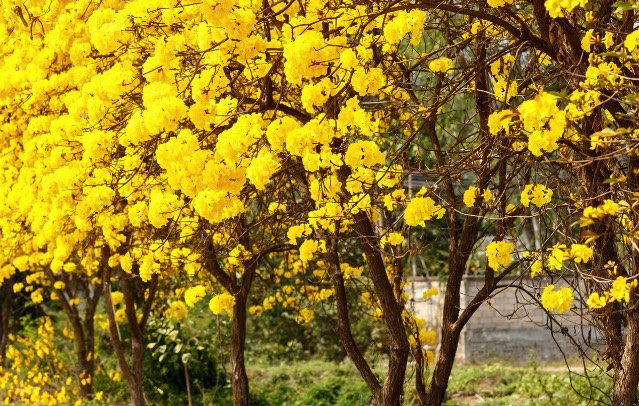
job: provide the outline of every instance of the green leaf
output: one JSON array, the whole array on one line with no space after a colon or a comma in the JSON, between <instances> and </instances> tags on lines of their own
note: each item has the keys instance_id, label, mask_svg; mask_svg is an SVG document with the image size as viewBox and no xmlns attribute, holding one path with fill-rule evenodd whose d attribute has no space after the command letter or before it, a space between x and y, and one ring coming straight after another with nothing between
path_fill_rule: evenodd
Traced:
<instances>
[{"instance_id":1,"label":"green leaf","mask_svg":"<svg viewBox=\"0 0 639 406\"><path fill-rule=\"evenodd\" d=\"M631 5L621 1L620 1L613 3L612 7L616 7L618 9L615 11L619 12L626 11L634 8L633 5Z\"/></svg>"}]
</instances>

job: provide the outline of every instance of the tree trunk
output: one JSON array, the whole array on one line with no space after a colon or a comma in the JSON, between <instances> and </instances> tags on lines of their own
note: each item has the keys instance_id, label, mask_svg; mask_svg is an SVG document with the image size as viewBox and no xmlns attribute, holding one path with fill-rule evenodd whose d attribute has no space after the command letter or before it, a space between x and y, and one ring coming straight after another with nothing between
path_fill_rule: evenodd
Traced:
<instances>
[{"instance_id":1,"label":"tree trunk","mask_svg":"<svg viewBox=\"0 0 639 406\"><path fill-rule=\"evenodd\" d=\"M142 379L143 375L142 360L143 362L143 344L140 340L132 339L132 359L131 363L132 379L128 381L133 406L146 406L146 402L144 394L143 383Z\"/></svg>"},{"instance_id":2,"label":"tree trunk","mask_svg":"<svg viewBox=\"0 0 639 406\"><path fill-rule=\"evenodd\" d=\"M445 397L450 375L452 371L459 340L459 333L448 326L442 328L442 337L440 345L440 350L435 368L432 376L428 394L426 400L426 405L430 406L441 405Z\"/></svg>"},{"instance_id":3,"label":"tree trunk","mask_svg":"<svg viewBox=\"0 0 639 406\"><path fill-rule=\"evenodd\" d=\"M354 215L353 229L360 235L360 245L365 255L366 261L375 292L384 315L384 319L390 338L390 349L389 364L382 388L379 403L384 406L400 406L405 376L410 349L402 316L403 304L400 298L395 297L395 293L386 273L385 264L380 252L379 240L368 217L365 213L360 212ZM345 185L347 176L341 176Z\"/></svg>"},{"instance_id":4,"label":"tree trunk","mask_svg":"<svg viewBox=\"0 0 639 406\"><path fill-rule=\"evenodd\" d=\"M612 399L615 406L628 406L637 405L637 391L639 383L639 309L636 303L638 296L633 294L624 314L626 322L626 333L623 343L623 349L619 364L616 368L614 378ZM639 159L634 157L630 159L628 184L631 190L637 190L639 187L639 175L636 170L639 169ZM632 250L633 269L632 275L636 275L639 268L639 254Z\"/></svg>"},{"instance_id":5,"label":"tree trunk","mask_svg":"<svg viewBox=\"0 0 639 406\"><path fill-rule=\"evenodd\" d=\"M637 404L637 390L639 382L639 362L637 362L637 354L639 354L639 313L636 308L629 311L627 318L627 333L625 339L620 368L616 370L614 378L613 393L613 404L617 406L631 406Z\"/></svg>"},{"instance_id":6,"label":"tree trunk","mask_svg":"<svg viewBox=\"0 0 639 406\"><path fill-rule=\"evenodd\" d=\"M245 365L245 360L244 356L246 332L246 298L241 293L235 296L236 300L234 306L232 324L232 334L230 354L231 358L231 381L233 401L233 406L248 406L249 402L249 385Z\"/></svg>"},{"instance_id":7,"label":"tree trunk","mask_svg":"<svg viewBox=\"0 0 639 406\"><path fill-rule=\"evenodd\" d=\"M105 245L102 249L102 257L101 262L103 290L106 314L109 322L109 331L111 342L118 361L119 366L128 385L132 404L136 406L146 406L146 401L144 395L142 380L143 338L142 332L145 323L141 327L138 322L135 308L133 292L125 274L120 280L125 302L125 310L131 331L132 353L131 368L127 363L122 342L120 336L111 295L111 267L107 264L110 253L109 248ZM150 309L155 291L155 287L148 293L147 304L144 309L143 320L145 322L145 315Z\"/></svg>"},{"instance_id":8,"label":"tree trunk","mask_svg":"<svg viewBox=\"0 0 639 406\"><path fill-rule=\"evenodd\" d=\"M0 367L5 367L5 355L9 332L9 326L11 310L11 305L12 287L11 278L7 279L2 286L2 301L0 309Z\"/></svg>"},{"instance_id":9,"label":"tree trunk","mask_svg":"<svg viewBox=\"0 0 639 406\"><path fill-rule=\"evenodd\" d=\"M131 377L127 380L131 394L132 402L135 406L146 406L146 401L144 396L143 381L143 366L144 344L143 334L145 326L138 322L135 300L135 293L128 276L118 268L118 273L120 277L120 284L121 290L124 296L125 307L125 311L131 334ZM149 291L147 301L150 307L155 290L152 292ZM151 308L145 305L144 313L145 315Z\"/></svg>"},{"instance_id":10,"label":"tree trunk","mask_svg":"<svg viewBox=\"0 0 639 406\"><path fill-rule=\"evenodd\" d=\"M81 318L80 313L77 307L70 303L68 299L70 292L59 291L61 305L72 327L75 341L77 362L76 371L80 384L80 394L83 399L91 399L93 393L93 389L95 369L95 345L94 322L95 310L101 294L101 290L100 285L95 285L93 289L85 286L84 293L86 301L86 306L84 310L84 318ZM56 279L50 269L47 274L52 283L55 283ZM69 280L64 280L65 285L70 283Z\"/></svg>"},{"instance_id":11,"label":"tree trunk","mask_svg":"<svg viewBox=\"0 0 639 406\"><path fill-rule=\"evenodd\" d=\"M89 348L81 330L79 335L78 332L74 330L77 352L77 359L78 363L77 368L77 374L80 381L80 393L83 399L90 399L93 392L93 385L94 365L93 358L94 354L89 355L93 350Z\"/></svg>"},{"instance_id":12,"label":"tree trunk","mask_svg":"<svg viewBox=\"0 0 639 406\"><path fill-rule=\"evenodd\" d=\"M94 318L95 306L90 303L85 312L85 319L83 323L80 318L76 308L71 306L63 298L63 308L67 314L72 325L76 344L77 354L77 374L80 381L80 394L85 399L90 399L93 394L93 384L95 369L95 350L94 327Z\"/></svg>"}]
</instances>

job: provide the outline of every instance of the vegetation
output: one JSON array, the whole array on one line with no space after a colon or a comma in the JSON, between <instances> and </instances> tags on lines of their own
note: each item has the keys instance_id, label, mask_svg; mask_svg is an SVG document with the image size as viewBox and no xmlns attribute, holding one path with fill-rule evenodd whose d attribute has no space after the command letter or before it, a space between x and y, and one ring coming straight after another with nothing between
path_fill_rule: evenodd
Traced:
<instances>
[{"instance_id":1,"label":"vegetation","mask_svg":"<svg viewBox=\"0 0 639 406\"><path fill-rule=\"evenodd\" d=\"M617 406L637 403L639 330L638 284L639 164L637 141L639 35L635 2L599 0L469 0L451 3L422 0L372 1L225 0L187 3L183 0L7 0L0 7L0 152L0 395L6 403L48 404L98 401L126 387L132 405L143 406L166 394L187 391L187 400L230 386L233 405L245 406L261 392L251 392L247 362L253 350L272 348L271 362L299 359L350 360L362 382L347 384L331 374L321 385L306 385L299 398L398 406L412 393L414 403L436 406L445 402L461 332L478 308L499 292L505 276L520 275L520 305L546 311L549 327L567 336L580 353L587 377L608 375L613 382L606 396ZM421 257L445 282L442 328L437 332L408 307L407 280ZM462 308L462 280L469 271L482 276L483 285ZM369 396L350 398L355 387L366 385ZM582 337L582 325L595 325L596 336ZM439 293L429 291L419 301Z\"/></svg>"}]
</instances>

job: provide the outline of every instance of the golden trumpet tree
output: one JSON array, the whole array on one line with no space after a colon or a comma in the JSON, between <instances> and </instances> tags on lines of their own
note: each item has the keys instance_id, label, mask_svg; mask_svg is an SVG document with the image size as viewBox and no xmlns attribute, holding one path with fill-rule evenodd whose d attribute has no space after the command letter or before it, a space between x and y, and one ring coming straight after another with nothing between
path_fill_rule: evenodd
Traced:
<instances>
[{"instance_id":1,"label":"golden trumpet tree","mask_svg":"<svg viewBox=\"0 0 639 406\"><path fill-rule=\"evenodd\" d=\"M158 290L169 290L175 277L190 281L183 298L188 307L207 296L212 313L232 316L231 377L235 405L249 404L249 389L244 359L247 313L258 314L279 300L297 311L299 323L311 322L317 302L335 303L335 333L380 405L401 404L409 356L415 359L415 387L422 404L442 404L461 331L478 306L489 300L503 277L517 270L553 276L576 275L589 283L558 290L552 285L534 291L547 311L565 312L584 294L606 338L615 379L612 400L617 404L633 404L639 376L639 367L633 357L639 335L634 294L637 260L634 228L638 170L635 155L635 5L597 1L467 1L454 3L419 1L252 1L104 0L12 0L2 4L0 84L2 279L8 287L15 272L29 272L33 302L47 296L60 302L73 325L80 359L90 361L93 314L103 290L112 342L135 404L144 404L141 363L145 330ZM423 346L435 344L427 323L407 310L405 258L420 254L415 243L424 228L434 228L448 243L447 285L439 350L430 384L424 381L425 367L436 357ZM366 288L360 298L386 328L389 363L382 380L375 374L350 332L347 285L359 279ZM485 235L493 235L486 249L485 285L462 310L460 285L473 253ZM132 345L130 366L119 337L112 290L121 289ZM247 306L256 276L277 284L281 292L257 305ZM521 237L530 225L542 221L547 238L532 247ZM420 172L433 181L412 190L402 181L407 173ZM79 368L79 378L94 372L91 365ZM83 394L90 397L91 389L84 378ZM272 275L263 264L276 262Z\"/></svg>"}]
</instances>

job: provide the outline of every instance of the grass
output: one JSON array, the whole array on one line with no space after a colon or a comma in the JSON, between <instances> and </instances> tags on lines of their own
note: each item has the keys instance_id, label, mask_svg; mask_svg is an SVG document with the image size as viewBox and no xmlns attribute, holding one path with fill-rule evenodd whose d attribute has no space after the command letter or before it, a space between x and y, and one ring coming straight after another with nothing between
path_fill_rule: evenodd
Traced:
<instances>
[{"instance_id":1,"label":"grass","mask_svg":"<svg viewBox=\"0 0 639 406\"><path fill-rule=\"evenodd\" d=\"M503 364L481 365L462 365L454 369L448 388L446 406L467 405L582 405L611 403L607 396L611 383L609 377L587 379L574 373L570 374L565 368L550 365L539 367L533 363L523 366L516 366ZM319 361L308 361L276 366L267 366L259 368L251 368L251 381L254 404L262 406L271 405L293 406L312 405L323 406L370 405L371 397L366 386L353 366L349 363L336 364ZM417 398L413 388L413 384L409 382L406 387L404 404L417 404Z\"/></svg>"},{"instance_id":2,"label":"grass","mask_svg":"<svg viewBox=\"0 0 639 406\"><path fill-rule=\"evenodd\" d=\"M611 381L608 377L590 378L568 372L566 368L553 368L538 367L533 364L525 366L516 366L497 364L482 366L463 366L453 371L449 385L447 406L470 405L568 405L610 404L610 400L607 395L610 390Z\"/></svg>"},{"instance_id":3,"label":"grass","mask_svg":"<svg viewBox=\"0 0 639 406\"><path fill-rule=\"evenodd\" d=\"M477 405L514 405L519 406L536 405L588 405L611 404L606 394L610 393L611 381L607 376L588 379L568 372L565 367L554 365L538 365L532 364L521 366L502 364L478 365L459 365L454 368L448 387L446 406ZM272 364L248 365L252 406L369 406L373 397L354 366L349 362L335 363L316 360ZM229 382L214 389L202 389L196 405L227 405L232 403ZM185 404L186 393L165 393L161 397L163 404ZM405 386L404 405L418 404L413 382L409 380ZM126 402L126 394L115 395L113 388L105 389L106 404ZM412 376L410 369L406 375ZM383 371L383 367L376 370Z\"/></svg>"}]
</instances>

